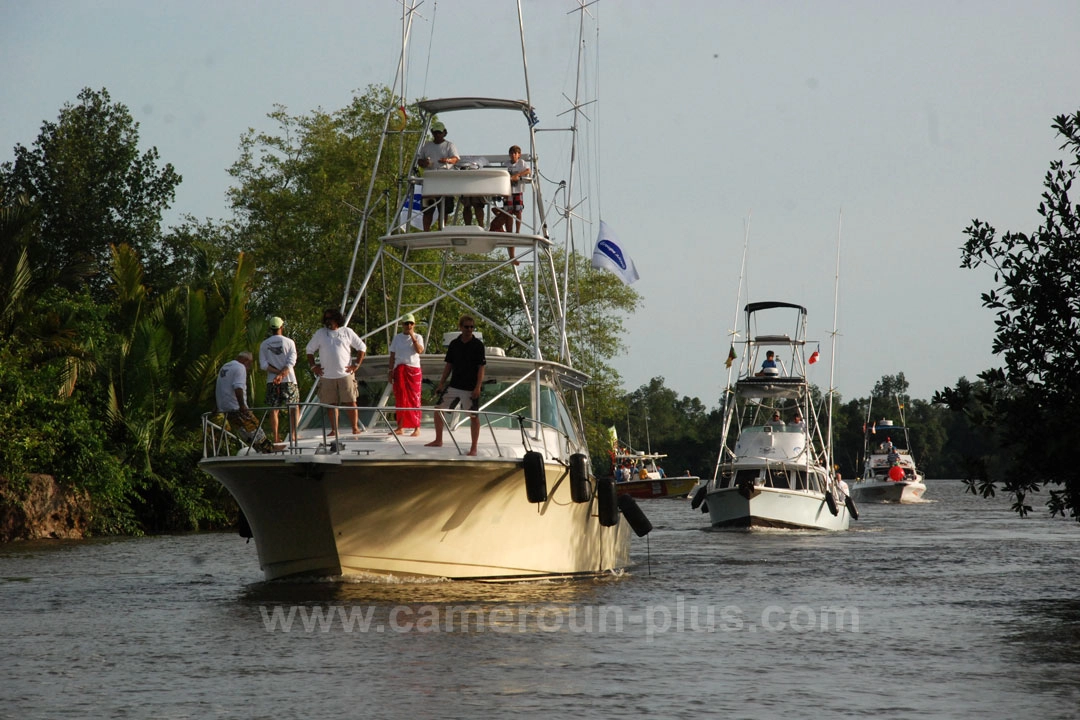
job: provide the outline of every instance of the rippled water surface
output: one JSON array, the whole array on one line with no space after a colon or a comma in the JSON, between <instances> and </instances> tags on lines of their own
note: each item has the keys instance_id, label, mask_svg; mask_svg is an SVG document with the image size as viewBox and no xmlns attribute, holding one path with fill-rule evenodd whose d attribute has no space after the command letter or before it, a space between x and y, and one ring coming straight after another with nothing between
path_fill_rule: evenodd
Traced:
<instances>
[{"instance_id":1,"label":"rippled water surface","mask_svg":"<svg viewBox=\"0 0 1080 720\"><path fill-rule=\"evenodd\" d=\"M18 543L0 547L0 653L5 671L0 686L0 717L267 718L314 717L656 717L809 718L829 716L891 718L1075 718L1080 710L1080 527L1070 520L1015 516L1003 501L966 496L959 481L928 481L928 502L918 505L866 505L848 533L710 531L705 516L676 499L641 502L656 530L633 543L634 568L619 576L593 581L502 585L438 582L262 582L254 547L231 533L81 542Z\"/></svg>"}]
</instances>

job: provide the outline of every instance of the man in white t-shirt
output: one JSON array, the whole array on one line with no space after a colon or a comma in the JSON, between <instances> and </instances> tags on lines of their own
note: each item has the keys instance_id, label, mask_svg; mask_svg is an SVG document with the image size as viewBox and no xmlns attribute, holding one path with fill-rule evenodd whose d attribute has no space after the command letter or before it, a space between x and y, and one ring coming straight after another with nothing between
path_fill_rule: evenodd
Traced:
<instances>
[{"instance_id":1,"label":"man in white t-shirt","mask_svg":"<svg viewBox=\"0 0 1080 720\"><path fill-rule=\"evenodd\" d=\"M353 435L361 433L358 421L357 402L357 386L354 374L361 364L366 354L366 344L353 330L344 326L345 320L341 312L335 308L329 308L324 311L323 318L324 327L318 330L306 346L306 356L311 370L319 379L319 400L325 404L352 407L349 413ZM336 409L329 412L332 435L338 436L338 414ZM353 349L357 351L355 363L352 356ZM318 362L314 359L317 352Z\"/></svg>"},{"instance_id":2,"label":"man in white t-shirt","mask_svg":"<svg viewBox=\"0 0 1080 720\"><path fill-rule=\"evenodd\" d=\"M271 335L260 344L259 355L260 368L267 373L266 384L266 405L271 408L290 407L290 433L294 440L297 438L297 427L299 420L299 393L294 367L297 360L297 349L294 341L283 334L284 320L279 317L272 317L269 323ZM274 409L270 411L270 425L274 443L280 442L278 415L278 410Z\"/></svg>"},{"instance_id":3,"label":"man in white t-shirt","mask_svg":"<svg viewBox=\"0 0 1080 720\"><path fill-rule=\"evenodd\" d=\"M252 353L244 351L238 354L235 359L224 364L219 372L216 384L216 402L218 410L224 414L231 429L245 442L260 452L272 452L272 445L259 426L259 421L247 406L246 398L247 384L247 374L253 363Z\"/></svg>"},{"instance_id":4,"label":"man in white t-shirt","mask_svg":"<svg viewBox=\"0 0 1080 720\"><path fill-rule=\"evenodd\" d=\"M455 144L447 139L447 129L442 122L436 121L431 124L432 140L423 145L418 153L417 165L422 168L448 170L453 168L460 158ZM454 196L442 197L432 197L426 196L423 200L423 223L424 231L430 231L437 207L440 207L440 224L445 226L449 217L455 210L455 200Z\"/></svg>"}]
</instances>

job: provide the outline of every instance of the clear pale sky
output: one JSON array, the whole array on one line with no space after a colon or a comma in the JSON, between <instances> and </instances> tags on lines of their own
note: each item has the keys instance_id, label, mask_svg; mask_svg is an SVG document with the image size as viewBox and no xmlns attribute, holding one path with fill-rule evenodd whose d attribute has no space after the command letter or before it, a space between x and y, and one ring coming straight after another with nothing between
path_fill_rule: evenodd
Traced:
<instances>
[{"instance_id":1,"label":"clear pale sky","mask_svg":"<svg viewBox=\"0 0 1080 720\"><path fill-rule=\"evenodd\" d=\"M599 64L589 70L599 103L589 110L599 138L596 204L638 266L644 309L626 320L630 353L614 361L629 391L660 375L672 389L715 407L723 386L745 229L749 218L748 299L796 301L810 309L810 338L822 340L823 361L812 368L811 380L827 388L838 235L841 261L835 385L844 398L866 396L880 376L904 371L916 398L998 363L991 353L993 314L980 307L979 294L992 286L989 272L959 269L963 230L976 217L1002 230L1032 231L1048 162L1061 157L1051 118L1080 108L1080 3L1075 0L752 1L604 0L590 10L598 17ZM41 128L85 87L104 88L138 120L143 147L155 146L184 178L166 222L174 225L182 215L226 219L227 168L238 158L239 137L250 127L274 131L266 116L279 103L295 115L346 107L356 89L392 82L399 42L399 5L392 0L321 1L188 0L184 2L0 0L0 161L12 159L14 144L32 145ZM482 95L524 97L515 4L510 0L427 0L415 28L408 96ZM524 5L532 97L543 126L557 124L572 94L576 20L570 0L527 0ZM463 154L491 152L463 127L449 129Z\"/></svg>"}]
</instances>

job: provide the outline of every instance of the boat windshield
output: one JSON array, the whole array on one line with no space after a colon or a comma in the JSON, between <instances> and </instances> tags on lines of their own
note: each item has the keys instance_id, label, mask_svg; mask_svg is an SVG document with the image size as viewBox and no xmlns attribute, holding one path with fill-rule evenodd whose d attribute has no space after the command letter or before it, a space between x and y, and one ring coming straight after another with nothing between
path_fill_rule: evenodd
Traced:
<instances>
[{"instance_id":1,"label":"boat windshield","mask_svg":"<svg viewBox=\"0 0 1080 720\"><path fill-rule=\"evenodd\" d=\"M742 430L743 434L749 434L769 432L774 433L797 433L806 432L804 428L793 423L785 425L765 425L747 426Z\"/></svg>"}]
</instances>

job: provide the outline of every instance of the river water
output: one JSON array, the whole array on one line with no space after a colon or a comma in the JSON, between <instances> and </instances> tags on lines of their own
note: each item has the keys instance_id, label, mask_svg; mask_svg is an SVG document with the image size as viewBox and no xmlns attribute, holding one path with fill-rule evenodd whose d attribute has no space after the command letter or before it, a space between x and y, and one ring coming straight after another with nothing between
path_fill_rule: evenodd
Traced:
<instances>
[{"instance_id":1,"label":"river water","mask_svg":"<svg viewBox=\"0 0 1080 720\"><path fill-rule=\"evenodd\" d=\"M702 714L739 718L1076 718L1080 712L1080 527L1072 520L1014 516L1004 499L986 500L965 494L958 481L928 481L927 502L917 505L867 505L847 533L711 531L705 516L678 499L641 502L656 530L633 544L634 568L616 577L592 581L500 585L440 582L262 582L254 546L230 533L65 542L16 543L0 547L0 716L7 718L109 717L158 718L443 717L699 718Z\"/></svg>"}]
</instances>

